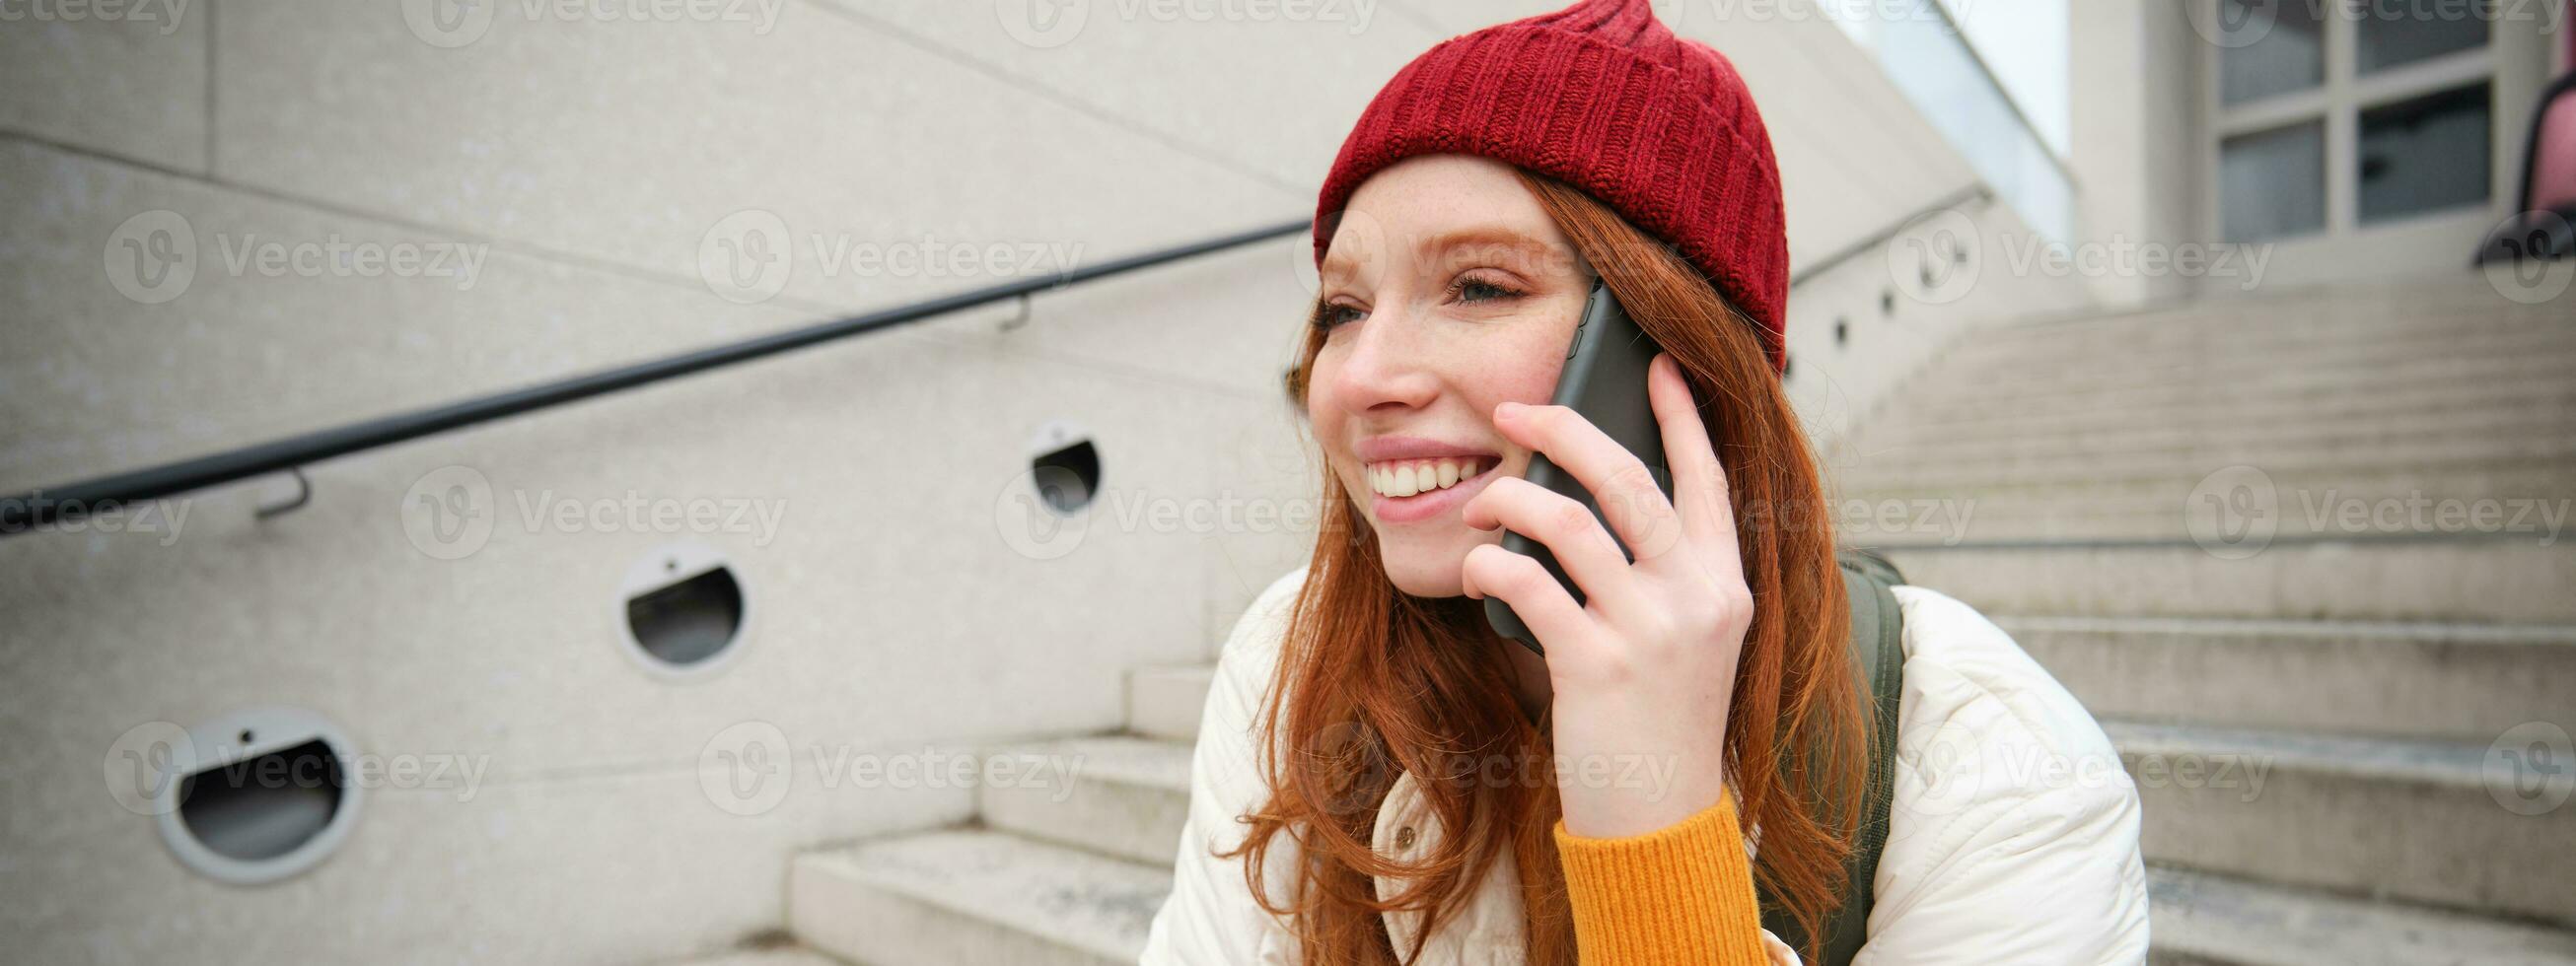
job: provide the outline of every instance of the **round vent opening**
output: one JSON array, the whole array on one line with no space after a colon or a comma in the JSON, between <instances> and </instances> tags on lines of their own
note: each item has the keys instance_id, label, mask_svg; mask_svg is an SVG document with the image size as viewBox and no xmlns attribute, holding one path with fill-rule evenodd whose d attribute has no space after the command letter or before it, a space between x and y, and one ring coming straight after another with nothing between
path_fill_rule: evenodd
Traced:
<instances>
[{"instance_id":1,"label":"round vent opening","mask_svg":"<svg viewBox=\"0 0 2576 966\"><path fill-rule=\"evenodd\" d=\"M340 846L356 819L364 788L344 765L353 760L354 749L338 729L312 712L288 708L246 710L188 729L184 738L166 749L165 777L154 810L162 840L183 865L219 881L248 885L277 881L315 866Z\"/></svg>"},{"instance_id":2,"label":"round vent opening","mask_svg":"<svg viewBox=\"0 0 2576 966\"><path fill-rule=\"evenodd\" d=\"M657 549L631 567L619 592L625 650L651 672L669 677L696 678L712 674L731 661L747 635L750 613L749 596L737 571L719 551L699 543L679 543Z\"/></svg>"}]
</instances>

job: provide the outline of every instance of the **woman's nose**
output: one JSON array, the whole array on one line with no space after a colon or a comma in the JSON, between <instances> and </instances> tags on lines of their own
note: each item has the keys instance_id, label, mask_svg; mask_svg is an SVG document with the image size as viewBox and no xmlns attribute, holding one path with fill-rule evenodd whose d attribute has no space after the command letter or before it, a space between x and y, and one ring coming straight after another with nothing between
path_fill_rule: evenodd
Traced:
<instances>
[{"instance_id":1,"label":"woman's nose","mask_svg":"<svg viewBox=\"0 0 2576 966\"><path fill-rule=\"evenodd\" d=\"M1350 412L1361 413L1388 407L1418 408L1427 405L1437 393L1440 380L1418 342L1419 329L1408 309L1398 306L1377 308L1358 327L1337 379L1336 395Z\"/></svg>"}]
</instances>

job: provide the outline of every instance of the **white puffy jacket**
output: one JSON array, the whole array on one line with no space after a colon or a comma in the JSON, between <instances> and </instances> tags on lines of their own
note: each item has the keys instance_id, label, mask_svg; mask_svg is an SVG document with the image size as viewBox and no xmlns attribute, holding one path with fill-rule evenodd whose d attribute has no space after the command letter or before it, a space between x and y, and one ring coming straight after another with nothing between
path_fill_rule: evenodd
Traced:
<instances>
[{"instance_id":1,"label":"white puffy jacket","mask_svg":"<svg viewBox=\"0 0 2576 966\"><path fill-rule=\"evenodd\" d=\"M1997 627L1969 606L1930 589L1899 585L1905 661L1890 833L1875 872L1875 897L1858 963L1867 966L2136 964L2145 960L2148 943L2147 891L2139 848L2140 802L2107 737L2082 705ZM1142 962L1150 966L1297 963L1295 939L1253 900L1237 860L1211 856L1241 842L1246 827L1235 819L1268 797L1253 743L1291 604L1306 574L1302 567L1271 584L1238 621L1224 647L1205 708L1194 758L1191 800L1170 897L1154 919ZM1521 963L1524 916L1508 851L1463 908L1427 944L1423 966ZM1379 810L1373 844L1384 855L1420 855L1440 839L1409 775L1399 775ZM1287 897L1295 845L1282 838L1262 871L1273 898ZM1385 918L1396 949L1409 948L1419 915ZM1774 962L1795 965L1799 957L1765 932ZM1380 881L1381 897L1396 884Z\"/></svg>"}]
</instances>

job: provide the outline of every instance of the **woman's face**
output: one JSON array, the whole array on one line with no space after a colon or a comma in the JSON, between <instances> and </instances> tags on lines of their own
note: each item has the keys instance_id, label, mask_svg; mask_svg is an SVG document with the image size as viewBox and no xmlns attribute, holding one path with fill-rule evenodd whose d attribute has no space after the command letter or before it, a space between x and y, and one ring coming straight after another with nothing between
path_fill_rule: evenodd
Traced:
<instances>
[{"instance_id":1,"label":"woman's face","mask_svg":"<svg viewBox=\"0 0 2576 966\"><path fill-rule=\"evenodd\" d=\"M1447 154L1409 158L1372 175L1351 198L1320 269L1320 293L1328 334L1313 363L1306 400L1310 422L1329 467L1356 501L1375 534L1389 579L1404 593L1434 598L1462 594L1460 568L1469 549L1501 540L1501 532L1467 528L1459 509L1491 479L1524 473L1532 454L1507 441L1493 426L1493 410L1505 401L1544 405L1551 397L1591 280L1568 241L1508 166L1488 158Z\"/></svg>"}]
</instances>

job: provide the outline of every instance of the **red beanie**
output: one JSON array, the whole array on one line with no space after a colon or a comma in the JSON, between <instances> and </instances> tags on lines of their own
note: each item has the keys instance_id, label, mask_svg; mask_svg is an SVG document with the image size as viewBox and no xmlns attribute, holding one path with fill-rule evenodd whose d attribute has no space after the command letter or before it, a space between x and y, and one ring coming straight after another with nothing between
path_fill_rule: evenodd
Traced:
<instances>
[{"instance_id":1,"label":"red beanie","mask_svg":"<svg viewBox=\"0 0 2576 966\"><path fill-rule=\"evenodd\" d=\"M1407 64L1370 103L1349 135L1322 187L1314 230L1314 255L1321 266L1338 213L1367 176L1406 157L1439 152L1481 155L1546 174L1582 189L1677 249L1758 325L1775 370L1785 367L1784 325L1789 273L1780 181L1767 133L1742 78L1724 57L1701 43L1677 38L1654 17L1648 0L1582 0L1563 10L1487 28L1444 41Z\"/></svg>"}]
</instances>

